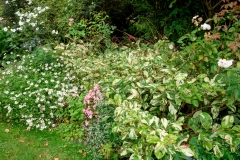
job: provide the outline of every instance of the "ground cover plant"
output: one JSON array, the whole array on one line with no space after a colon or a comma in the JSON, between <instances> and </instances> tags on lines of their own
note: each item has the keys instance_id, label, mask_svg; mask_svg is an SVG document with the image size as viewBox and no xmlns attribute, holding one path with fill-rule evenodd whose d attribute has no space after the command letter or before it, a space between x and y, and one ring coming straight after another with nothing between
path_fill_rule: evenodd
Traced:
<instances>
[{"instance_id":1,"label":"ground cover plant","mask_svg":"<svg viewBox=\"0 0 240 160\"><path fill-rule=\"evenodd\" d=\"M16 24L1 23L0 42L4 49L1 53L0 88L0 117L5 129L3 136L11 132L13 136L19 135L19 131L15 130L15 124L25 129L24 133L31 133L27 136L55 131L58 137L85 148L77 151L83 158L98 159L190 159L239 159L240 131L240 92L239 87L240 73L239 42L240 38L239 1L222 1L226 4L213 17L206 20L199 15L195 15L189 22L195 29L179 38L176 44L166 38L159 40L154 44L139 40L125 46L121 46L110 41L110 36L115 27L111 27L108 23L108 15L104 12L96 12L92 11L88 14L89 18L79 17L73 13L65 14L69 8L67 1L63 1L66 6L57 5L61 14L55 15L54 3L46 1L48 5L35 1L26 1L25 6L16 12ZM38 35L40 40L25 46L32 34L32 27L43 27L44 33ZM36 16L40 23L36 26L31 23L22 24L28 21L29 15ZM3 151L4 157L9 151L3 140ZM52 25L48 27L49 16L55 20ZM58 155L49 152L51 159ZM25 38L25 32L29 33L29 37ZM44 141L51 137L55 136L48 135ZM50 143L46 143L45 147L50 147ZM72 158L64 154L64 158ZM41 19L46 18L42 24ZM33 140L39 139L35 136ZM85 12L79 10L75 12ZM40 12L35 15L35 11ZM24 30L19 30L22 26ZM75 152L71 155L75 156Z\"/></svg>"},{"instance_id":2,"label":"ground cover plant","mask_svg":"<svg viewBox=\"0 0 240 160\"><path fill-rule=\"evenodd\" d=\"M60 59L55 59L52 54L52 53L41 48L28 56L23 56L21 63L12 63L8 61L2 64L5 68L5 64L12 66L7 68L1 72L1 83L0 85L3 91L3 94L1 94L2 115L2 119L6 120L9 118L17 122L21 121L27 124L29 130L33 127L40 128L38 129L42 130L50 126L54 127L56 124L55 113L59 107L64 105L64 98L69 95L78 94L78 87L73 83L76 77L72 76L68 73L68 69L64 69L64 67Z\"/></svg>"}]
</instances>

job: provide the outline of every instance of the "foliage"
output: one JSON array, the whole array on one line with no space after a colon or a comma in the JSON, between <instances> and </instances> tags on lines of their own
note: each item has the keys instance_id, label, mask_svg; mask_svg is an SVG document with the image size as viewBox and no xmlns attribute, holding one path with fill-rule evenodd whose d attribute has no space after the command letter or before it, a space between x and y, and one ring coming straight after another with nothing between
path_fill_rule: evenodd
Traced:
<instances>
[{"instance_id":1,"label":"foliage","mask_svg":"<svg viewBox=\"0 0 240 160\"><path fill-rule=\"evenodd\" d=\"M8 36L8 33L5 32L1 26L0 27L0 47L1 49L0 54L0 58L1 60L4 56L4 55L8 50L9 49L8 46L9 45L7 41L6 40Z\"/></svg>"},{"instance_id":2,"label":"foliage","mask_svg":"<svg viewBox=\"0 0 240 160\"><path fill-rule=\"evenodd\" d=\"M76 95L73 95L74 97L69 96L65 103L64 107L63 107L58 110L57 111L56 115L58 118L58 123L59 123L58 127L59 127L57 131L60 133L61 137L69 141L69 140L74 141L81 142L82 139L85 132L84 133L83 127L84 119L84 115L83 111L82 111L85 106L83 104L84 94L82 94L78 97L77 93Z\"/></svg>"},{"instance_id":3,"label":"foliage","mask_svg":"<svg viewBox=\"0 0 240 160\"><path fill-rule=\"evenodd\" d=\"M73 133L80 132L85 134L81 137L75 137L77 141L80 141L87 146L88 150L95 159L103 158L108 159L113 156L118 157L115 150L116 146L118 143L118 135L111 133L112 126L113 120L113 114L115 107L114 105L108 105L102 102L102 94L100 89L100 85L95 85L91 90L93 83L97 83L97 81L89 83L86 79L85 73L80 70L88 70L90 63L87 65L77 65L82 61L87 60L87 56L89 58L96 56L95 54L88 56L87 51L84 45L76 44L71 44L67 45L61 44L55 48L61 53L65 60L65 65L73 67L70 73L79 78L79 83L84 86L84 90L89 91L89 93L85 93L81 94L79 98L68 103L65 109L65 115L60 119L68 119L69 121L62 121L60 125L62 128L60 128L60 132L64 131L64 126L67 128L65 136L68 138L72 135L66 135L70 132ZM70 114L66 112L72 111L78 114ZM68 123L72 124L70 128ZM76 120L73 122L72 120ZM62 118L67 117L69 118Z\"/></svg>"},{"instance_id":4,"label":"foliage","mask_svg":"<svg viewBox=\"0 0 240 160\"><path fill-rule=\"evenodd\" d=\"M8 24L13 24L14 22L17 18L15 14L15 12L18 12L16 11L22 8L26 8L24 7L29 3L31 2L28 0L2 0L3 6L2 16L7 19L9 19Z\"/></svg>"},{"instance_id":5,"label":"foliage","mask_svg":"<svg viewBox=\"0 0 240 160\"><path fill-rule=\"evenodd\" d=\"M80 44L83 40L90 47L92 51L95 50L98 52L100 50L104 50L107 48L111 48L111 33L112 35L113 31L115 28L114 26L110 26L107 22L109 17L103 12L98 12L100 13L91 13L92 18L86 19L81 19L80 22L75 22L75 20L73 20L68 28L68 34L65 35L66 39L69 39L74 42L79 42L80 40Z\"/></svg>"},{"instance_id":6,"label":"foliage","mask_svg":"<svg viewBox=\"0 0 240 160\"><path fill-rule=\"evenodd\" d=\"M118 134L112 133L112 125L114 121L113 117L113 113L116 107L112 105L101 104L97 109L98 114L96 119L94 120L96 121L84 129L86 130L86 134L84 138L83 139L83 144L85 144L94 159L116 159L120 156L118 156L116 147L119 143L119 139Z\"/></svg>"},{"instance_id":7,"label":"foliage","mask_svg":"<svg viewBox=\"0 0 240 160\"><path fill-rule=\"evenodd\" d=\"M178 59L182 53L172 49L171 44L164 41L160 41L153 46L144 46L137 42L135 50L124 47L98 56L94 56L89 59L81 58L74 58L69 61L78 68L77 77L81 77L81 84L87 87L95 81L103 86L108 103L118 106L115 112L113 131L121 135L122 143L121 151L122 155L129 157L150 157L154 158L164 156L168 159L171 157L183 157L194 156L200 159L208 154L213 151L216 157L226 156L235 157L237 156L225 147L218 143L220 139L225 140L227 145L231 145L233 152L239 144L237 138L238 132L238 110L237 108L238 100L228 102L226 95L226 83L223 79L218 74L212 76L203 73L195 72L187 72L187 69L179 70L178 65L173 59ZM229 141L222 135L221 130L227 125L231 125L233 122L227 120L227 114L222 113L226 111L232 112L230 118L235 114L234 123L236 123L236 127L227 131L228 136L236 139L236 142ZM210 148L205 144L205 140L199 140L195 142L196 137L203 135L203 139L209 139L214 135L216 139L212 139ZM168 142L172 138L171 145L164 144ZM218 150L218 148L224 148L224 155L222 150ZM198 148L193 148L197 142ZM238 82L236 76L233 81ZM122 54L113 54L119 52Z\"/></svg>"},{"instance_id":8,"label":"foliage","mask_svg":"<svg viewBox=\"0 0 240 160\"><path fill-rule=\"evenodd\" d=\"M64 37L66 42L75 42L66 44L59 44L53 49L44 47L36 49L31 55L22 57L22 62L14 63L5 59L2 64L4 68L0 83L3 92L0 96L2 118L19 121L24 121L28 126L28 130L32 127L42 129L55 126L58 122L62 137L84 143L88 148L94 159L119 159L123 158L136 159L184 159L188 158L205 159L239 159L239 147L240 143L239 134L240 112L239 105L240 101L239 84L240 71L239 54L239 1L226 3L221 11L212 18L204 22L202 16L194 16L192 21L197 28L191 32L184 35L178 40L180 47L167 40L160 40L153 45L145 44L138 41L127 46L117 47L110 43L110 36L114 29L108 23L108 15L104 12L95 12L91 10L88 19L84 18L77 20L73 17L66 18L61 29L49 28L45 31L50 32L55 36L59 34ZM136 2L135 7L138 13L144 10L149 23L136 22L135 26L138 30L142 29L146 31L148 25L154 23L158 16L155 11L168 8L164 14L171 13L161 22L167 22L172 18L178 17L184 7L174 8L171 7L178 4L189 6L193 1L182 2L174 0L164 2L165 6L158 5L157 1L146 1L142 8ZM176 32L177 36L174 39L184 33L180 31L184 25L181 24ZM185 9L182 16L191 16ZM169 28L169 34L174 32L175 28ZM103 53L98 50L104 45ZM43 13L47 13L48 9L53 9L48 7ZM14 28L6 28L12 32ZM101 94L104 93L104 102ZM146 33L147 36L159 33L150 34ZM139 19L143 19L140 14Z\"/></svg>"},{"instance_id":9,"label":"foliage","mask_svg":"<svg viewBox=\"0 0 240 160\"><path fill-rule=\"evenodd\" d=\"M89 48L93 46L97 51L103 49L111 47L111 35L115 27L108 25L108 16L103 12L96 13L92 11L87 19L83 17L82 3L77 1L61 0L61 2L57 1L31 1L31 3L24 5L25 9L21 8L14 12L15 17L14 21L12 25L5 24L4 30L7 30L11 33L8 39L10 46L11 51L17 50L21 49L30 52L34 50L37 47L41 45L49 44L53 45L57 42L62 42L66 43L70 42L74 42L78 43L81 40L88 44ZM15 4L14 2L11 2L11 6ZM6 22L10 20L6 18Z\"/></svg>"},{"instance_id":10,"label":"foliage","mask_svg":"<svg viewBox=\"0 0 240 160\"><path fill-rule=\"evenodd\" d=\"M193 15L197 13L198 14L202 14L202 6L201 1L191 1L193 0L185 1L175 1L169 0L165 1L161 0L150 1L134 0L129 2L132 7L132 13L127 17L128 26L126 29L126 31L133 35L147 40L151 40L156 42L156 39L162 39L165 35L172 41L176 41L179 37L192 30L193 26L189 25L190 20Z\"/></svg>"},{"instance_id":11,"label":"foliage","mask_svg":"<svg viewBox=\"0 0 240 160\"><path fill-rule=\"evenodd\" d=\"M205 31L200 28L196 29L190 33L183 36L177 41L183 46L187 45L181 53L180 57L184 63L181 64L181 68L184 69L191 70L191 72L196 72L212 74L220 71L216 63L219 58L234 59L239 60L239 54L238 52L239 48L238 44L239 38L239 20L238 9L239 5L238 2L234 3L232 2L223 6L223 10L215 15L213 19L206 20L208 22L213 20L215 24L213 31L209 32L210 31ZM201 35L205 35L203 39Z\"/></svg>"}]
</instances>

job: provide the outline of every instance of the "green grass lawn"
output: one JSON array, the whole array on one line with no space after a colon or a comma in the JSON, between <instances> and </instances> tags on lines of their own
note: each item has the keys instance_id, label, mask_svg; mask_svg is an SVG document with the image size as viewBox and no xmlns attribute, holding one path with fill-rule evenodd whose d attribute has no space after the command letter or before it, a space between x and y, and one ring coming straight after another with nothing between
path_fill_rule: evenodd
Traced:
<instances>
[{"instance_id":1,"label":"green grass lawn","mask_svg":"<svg viewBox=\"0 0 240 160\"><path fill-rule=\"evenodd\" d=\"M51 160L91 160L90 156L89 156L84 147L80 144L72 143L62 140L58 134L54 132L34 130L35 131L26 131L25 129L18 126L12 126L12 125L0 122L0 159L3 160L36 160L34 159Z\"/></svg>"}]
</instances>

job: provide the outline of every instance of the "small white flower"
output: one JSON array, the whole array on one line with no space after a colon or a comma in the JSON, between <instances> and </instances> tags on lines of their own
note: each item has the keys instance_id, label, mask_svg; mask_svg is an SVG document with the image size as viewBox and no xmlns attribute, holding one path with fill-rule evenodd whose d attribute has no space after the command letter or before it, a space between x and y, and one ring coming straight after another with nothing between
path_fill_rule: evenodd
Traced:
<instances>
[{"instance_id":1,"label":"small white flower","mask_svg":"<svg viewBox=\"0 0 240 160\"><path fill-rule=\"evenodd\" d=\"M37 7L37 10L40 11L41 9L41 7Z\"/></svg>"},{"instance_id":2,"label":"small white flower","mask_svg":"<svg viewBox=\"0 0 240 160\"><path fill-rule=\"evenodd\" d=\"M210 30L211 28L212 27L208 24L204 23L205 24L201 25L201 28L204 30Z\"/></svg>"},{"instance_id":3,"label":"small white flower","mask_svg":"<svg viewBox=\"0 0 240 160\"><path fill-rule=\"evenodd\" d=\"M36 23L31 23L32 27L35 27L36 25Z\"/></svg>"},{"instance_id":4,"label":"small white flower","mask_svg":"<svg viewBox=\"0 0 240 160\"><path fill-rule=\"evenodd\" d=\"M58 34L58 31L52 30L52 34Z\"/></svg>"},{"instance_id":5,"label":"small white flower","mask_svg":"<svg viewBox=\"0 0 240 160\"><path fill-rule=\"evenodd\" d=\"M36 18L38 15L39 14L33 14L33 18Z\"/></svg>"},{"instance_id":6,"label":"small white flower","mask_svg":"<svg viewBox=\"0 0 240 160\"><path fill-rule=\"evenodd\" d=\"M197 15L192 18L195 19L199 17L198 15Z\"/></svg>"},{"instance_id":7,"label":"small white flower","mask_svg":"<svg viewBox=\"0 0 240 160\"><path fill-rule=\"evenodd\" d=\"M22 14L18 11L14 13L17 15L20 16Z\"/></svg>"},{"instance_id":8,"label":"small white flower","mask_svg":"<svg viewBox=\"0 0 240 160\"><path fill-rule=\"evenodd\" d=\"M5 32L9 30L7 29L9 28L5 27L3 29Z\"/></svg>"},{"instance_id":9,"label":"small white flower","mask_svg":"<svg viewBox=\"0 0 240 160\"><path fill-rule=\"evenodd\" d=\"M13 32L16 32L16 29L9 29Z\"/></svg>"},{"instance_id":10,"label":"small white flower","mask_svg":"<svg viewBox=\"0 0 240 160\"><path fill-rule=\"evenodd\" d=\"M24 25L24 22L20 21L19 20L19 24L20 26Z\"/></svg>"},{"instance_id":11,"label":"small white flower","mask_svg":"<svg viewBox=\"0 0 240 160\"><path fill-rule=\"evenodd\" d=\"M33 119L27 119L26 121L27 125L31 127L33 125L32 120Z\"/></svg>"},{"instance_id":12,"label":"small white flower","mask_svg":"<svg viewBox=\"0 0 240 160\"><path fill-rule=\"evenodd\" d=\"M17 30L22 31L22 27L18 27L20 28L17 28Z\"/></svg>"},{"instance_id":13,"label":"small white flower","mask_svg":"<svg viewBox=\"0 0 240 160\"><path fill-rule=\"evenodd\" d=\"M51 119L52 118L54 117L52 112L50 112Z\"/></svg>"},{"instance_id":14,"label":"small white flower","mask_svg":"<svg viewBox=\"0 0 240 160\"><path fill-rule=\"evenodd\" d=\"M56 109L58 107L54 106L50 106L49 108L52 109Z\"/></svg>"},{"instance_id":15,"label":"small white flower","mask_svg":"<svg viewBox=\"0 0 240 160\"><path fill-rule=\"evenodd\" d=\"M219 59L218 64L219 67L227 68L231 66L233 64L233 60Z\"/></svg>"},{"instance_id":16,"label":"small white flower","mask_svg":"<svg viewBox=\"0 0 240 160\"><path fill-rule=\"evenodd\" d=\"M174 45L172 44L171 45L170 43L169 48L171 51L174 47Z\"/></svg>"},{"instance_id":17,"label":"small white flower","mask_svg":"<svg viewBox=\"0 0 240 160\"><path fill-rule=\"evenodd\" d=\"M9 94L9 91L4 91L5 94Z\"/></svg>"}]
</instances>

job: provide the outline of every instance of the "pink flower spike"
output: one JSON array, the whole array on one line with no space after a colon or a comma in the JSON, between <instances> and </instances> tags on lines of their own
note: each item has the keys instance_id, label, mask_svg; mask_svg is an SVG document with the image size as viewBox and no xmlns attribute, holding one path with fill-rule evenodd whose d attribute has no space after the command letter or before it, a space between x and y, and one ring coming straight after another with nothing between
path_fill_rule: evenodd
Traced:
<instances>
[{"instance_id":1,"label":"pink flower spike","mask_svg":"<svg viewBox=\"0 0 240 160\"><path fill-rule=\"evenodd\" d=\"M74 21L74 18L69 18L69 20L70 22Z\"/></svg>"},{"instance_id":2,"label":"pink flower spike","mask_svg":"<svg viewBox=\"0 0 240 160\"><path fill-rule=\"evenodd\" d=\"M95 84L94 89L96 91L98 91L100 87L99 84Z\"/></svg>"}]
</instances>

